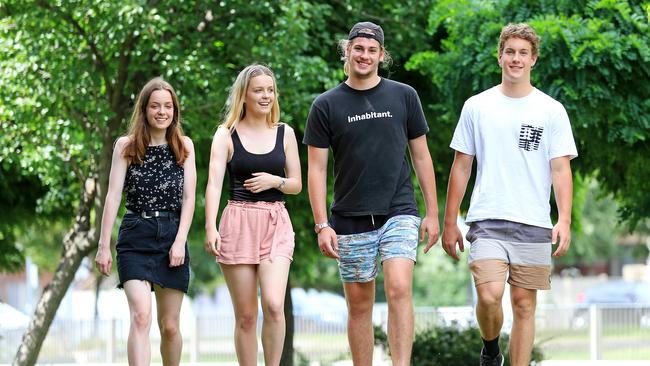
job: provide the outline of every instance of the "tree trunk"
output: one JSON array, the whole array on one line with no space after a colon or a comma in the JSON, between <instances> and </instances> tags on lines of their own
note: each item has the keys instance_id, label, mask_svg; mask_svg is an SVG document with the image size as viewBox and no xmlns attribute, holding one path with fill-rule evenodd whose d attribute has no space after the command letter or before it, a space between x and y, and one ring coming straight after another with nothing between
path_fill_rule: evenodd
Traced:
<instances>
[{"instance_id":1,"label":"tree trunk","mask_svg":"<svg viewBox=\"0 0 650 366\"><path fill-rule=\"evenodd\" d=\"M294 327L293 305L292 302L291 292L290 277L287 282L287 286L285 294L284 309L285 318L286 326L286 332L284 342L283 350L280 362L280 366L293 366L294 362L294 351L293 347Z\"/></svg>"},{"instance_id":2,"label":"tree trunk","mask_svg":"<svg viewBox=\"0 0 650 366\"><path fill-rule=\"evenodd\" d=\"M45 288L20 345L13 362L12 366L33 366L37 361L41 348L57 310L84 257L95 247L91 244L96 241L95 230L90 228L90 212L94 202L94 197L96 192L94 179L88 179L84 188L83 197L78 210L73 227L68 231L63 240L64 247L63 254L52 280Z\"/></svg>"}]
</instances>

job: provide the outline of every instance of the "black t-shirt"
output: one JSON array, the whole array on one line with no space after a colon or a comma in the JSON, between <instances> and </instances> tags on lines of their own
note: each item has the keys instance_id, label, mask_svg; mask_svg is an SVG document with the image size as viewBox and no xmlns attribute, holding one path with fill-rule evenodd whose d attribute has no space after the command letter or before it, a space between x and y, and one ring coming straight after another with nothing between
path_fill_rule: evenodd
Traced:
<instances>
[{"instance_id":1,"label":"black t-shirt","mask_svg":"<svg viewBox=\"0 0 650 366\"><path fill-rule=\"evenodd\" d=\"M417 211L406 150L409 140L419 137L428 132L428 126L416 91L408 85L382 78L378 85L368 90L356 90L343 83L317 97L312 105L307 122L303 143L315 147L332 149L334 161L334 198L331 209L332 213L343 216L389 215L394 212Z\"/></svg>"}]
</instances>

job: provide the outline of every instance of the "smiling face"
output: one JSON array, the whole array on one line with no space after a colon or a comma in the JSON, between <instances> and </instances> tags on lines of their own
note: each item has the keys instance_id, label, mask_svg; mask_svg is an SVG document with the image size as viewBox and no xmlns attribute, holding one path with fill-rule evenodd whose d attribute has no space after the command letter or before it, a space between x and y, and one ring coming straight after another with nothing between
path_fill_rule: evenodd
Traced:
<instances>
[{"instance_id":1,"label":"smiling face","mask_svg":"<svg viewBox=\"0 0 650 366\"><path fill-rule=\"evenodd\" d=\"M384 53L383 49L377 40L363 37L357 37L351 40L346 50L346 54L350 67L350 76L357 78L367 78L377 76L380 64L384 59Z\"/></svg>"},{"instance_id":2,"label":"smiling face","mask_svg":"<svg viewBox=\"0 0 650 366\"><path fill-rule=\"evenodd\" d=\"M147 121L150 127L160 130L166 130L172 123L174 115L174 105L171 93L167 90L154 90L151 94L147 103L146 112Z\"/></svg>"},{"instance_id":3,"label":"smiling face","mask_svg":"<svg viewBox=\"0 0 650 366\"><path fill-rule=\"evenodd\" d=\"M275 90L275 84L273 78L265 73L251 78L247 89L245 101L246 105L246 112L255 115L266 115L270 114L276 97Z\"/></svg>"},{"instance_id":4,"label":"smiling face","mask_svg":"<svg viewBox=\"0 0 650 366\"><path fill-rule=\"evenodd\" d=\"M499 64L502 69L502 81L513 84L530 83L530 75L532 67L536 64L537 55L533 53L532 46L530 42L521 38L515 37L511 37L505 41L503 48L499 56Z\"/></svg>"}]
</instances>

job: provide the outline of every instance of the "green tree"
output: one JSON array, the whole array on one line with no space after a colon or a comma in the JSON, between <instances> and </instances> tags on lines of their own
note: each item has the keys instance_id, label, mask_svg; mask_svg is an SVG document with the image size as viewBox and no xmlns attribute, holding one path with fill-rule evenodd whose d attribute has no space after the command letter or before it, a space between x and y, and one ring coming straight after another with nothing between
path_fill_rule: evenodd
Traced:
<instances>
[{"instance_id":1,"label":"green tree","mask_svg":"<svg viewBox=\"0 0 650 366\"><path fill-rule=\"evenodd\" d=\"M433 110L444 111L438 115L446 134L453 130L465 99L500 82L500 70L496 62L498 37L501 27L510 22L527 22L535 28L542 40L539 59L532 74L533 84L564 104L570 116L580 156L572 164L575 170L586 176L595 176L606 192L612 193L621 206L621 217L633 223L650 215L650 198L644 189L650 176L650 166L645 162L650 154L650 89L650 39L648 9L650 5L649 1L568 1L512 1L440 0L430 10L427 31L433 38L441 40L428 50L412 55L406 67L428 76L439 99Z\"/></svg>"},{"instance_id":2,"label":"green tree","mask_svg":"<svg viewBox=\"0 0 650 366\"><path fill-rule=\"evenodd\" d=\"M317 15L327 10L320 5L302 1L256 4L243 1L225 1L215 4L186 1L163 1L152 3L140 1L116 2L57 3L46 1L5 1L0 7L1 22L0 87L0 119L3 129L0 160L4 166L17 167L22 175L34 175L47 190L39 202L39 210L59 210L70 228L63 239L63 248L54 278L44 291L15 360L15 365L30 365L36 362L40 347L58 306L83 258L94 252L106 188L113 142L124 130L136 92L151 76L162 75L177 88L184 110L186 132L195 139L200 176L205 176L209 146L229 86L240 68L253 61L267 63L277 70L279 82L296 86L295 91L286 86L288 105L302 103L311 93L307 88L320 89L320 84L330 80L327 64L307 52L311 48L310 33L319 34L318 26L326 24ZM197 239L191 248L199 268L217 268L202 252L202 239ZM208 281L216 269L197 271ZM202 238L202 225L193 231L192 238ZM282 116L291 122L290 113Z\"/></svg>"}]
</instances>

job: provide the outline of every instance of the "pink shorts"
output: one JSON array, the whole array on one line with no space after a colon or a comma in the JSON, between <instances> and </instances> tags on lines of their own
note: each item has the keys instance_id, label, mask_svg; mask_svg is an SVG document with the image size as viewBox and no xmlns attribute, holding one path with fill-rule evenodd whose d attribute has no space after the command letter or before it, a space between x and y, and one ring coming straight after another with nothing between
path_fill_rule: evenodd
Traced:
<instances>
[{"instance_id":1,"label":"pink shorts","mask_svg":"<svg viewBox=\"0 0 650 366\"><path fill-rule=\"evenodd\" d=\"M219 232L221 236L221 242L220 253L217 257L217 262L225 264L259 264L261 260L281 256L292 260L294 248L294 233L288 213L283 202L266 202L260 201L256 202L236 201L229 200L223 211L219 227Z\"/></svg>"}]
</instances>

